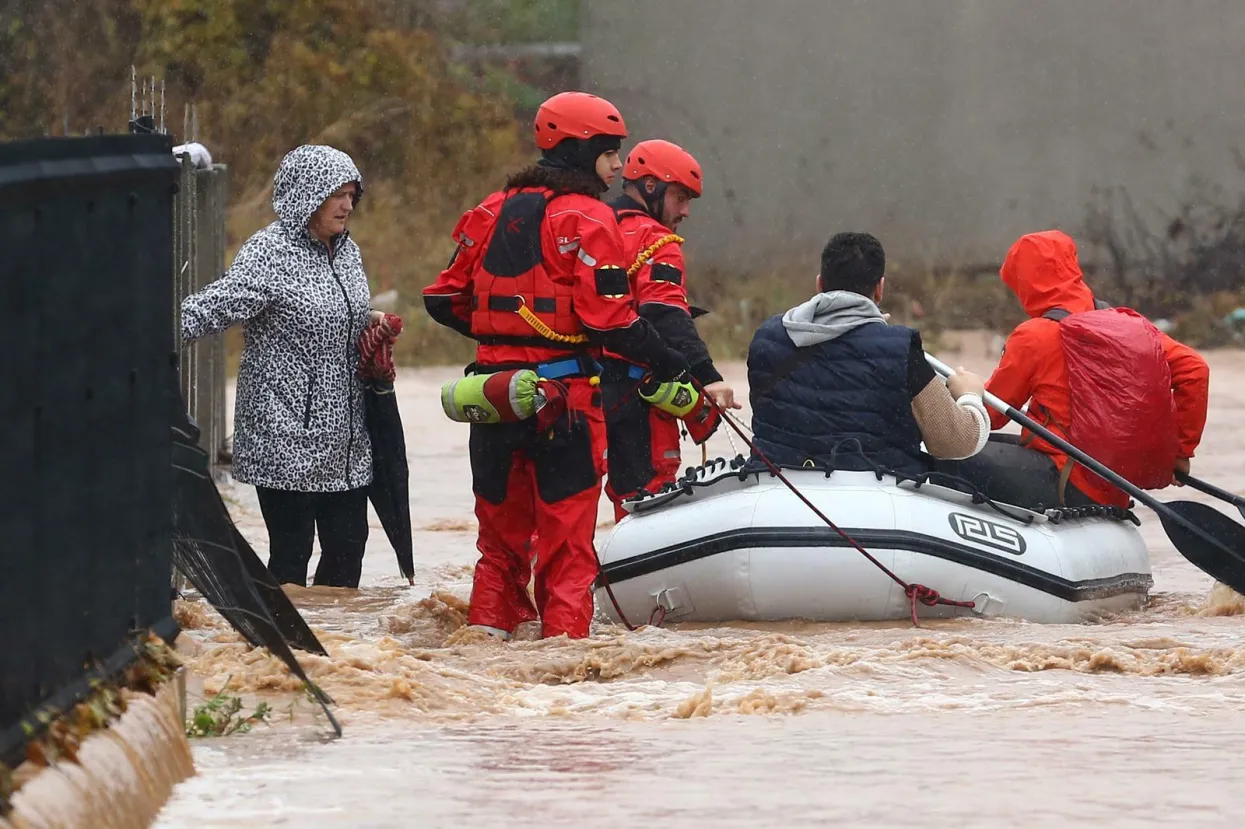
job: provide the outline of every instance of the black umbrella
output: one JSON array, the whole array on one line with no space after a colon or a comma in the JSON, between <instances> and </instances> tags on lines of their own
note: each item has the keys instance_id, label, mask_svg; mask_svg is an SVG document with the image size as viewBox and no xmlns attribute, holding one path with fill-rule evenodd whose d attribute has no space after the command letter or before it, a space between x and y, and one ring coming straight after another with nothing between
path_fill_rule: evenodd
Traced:
<instances>
[{"instance_id":1,"label":"black umbrella","mask_svg":"<svg viewBox=\"0 0 1245 829\"><path fill-rule=\"evenodd\" d=\"M413 549L409 494L409 471L403 427L392 382L375 378L367 378L364 382L364 401L366 426L371 443L373 467L373 479L368 491L369 498L394 549L401 573L413 584Z\"/></svg>"},{"instance_id":2,"label":"black umbrella","mask_svg":"<svg viewBox=\"0 0 1245 829\"><path fill-rule=\"evenodd\" d=\"M373 476L368 495L397 557L401 573L413 585L413 549L409 497L409 471L404 433L394 388L395 372L392 355L393 344L403 327L402 319L392 314L385 314L382 321L368 326L360 338L358 346L360 354L359 373L363 379L365 419L372 450Z\"/></svg>"}]
</instances>

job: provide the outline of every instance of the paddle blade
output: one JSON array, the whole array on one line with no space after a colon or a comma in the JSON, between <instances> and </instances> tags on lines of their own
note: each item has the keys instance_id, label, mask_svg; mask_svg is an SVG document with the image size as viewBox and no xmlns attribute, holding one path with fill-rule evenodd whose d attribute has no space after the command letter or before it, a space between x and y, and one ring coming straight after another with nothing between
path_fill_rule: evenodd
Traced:
<instances>
[{"instance_id":1,"label":"paddle blade","mask_svg":"<svg viewBox=\"0 0 1245 829\"><path fill-rule=\"evenodd\" d=\"M1245 593L1245 528L1209 505L1190 501L1173 501L1164 504L1165 509L1156 511L1170 539L1182 555L1200 569L1240 593ZM1191 529L1184 522L1194 525L1198 530ZM1184 518L1183 522L1168 513Z\"/></svg>"}]
</instances>

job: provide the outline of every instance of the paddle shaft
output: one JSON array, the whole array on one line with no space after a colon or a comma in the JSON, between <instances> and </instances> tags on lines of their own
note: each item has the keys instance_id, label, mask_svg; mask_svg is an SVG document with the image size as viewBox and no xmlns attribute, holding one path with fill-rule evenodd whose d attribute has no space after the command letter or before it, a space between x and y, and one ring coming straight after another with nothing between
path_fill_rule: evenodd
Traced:
<instances>
[{"instance_id":1,"label":"paddle shaft","mask_svg":"<svg viewBox=\"0 0 1245 829\"><path fill-rule=\"evenodd\" d=\"M1119 488L1155 511L1164 511L1165 504L1150 496L1133 484L1002 400L988 392L984 392L983 398L986 404L1027 429L1101 477ZM955 373L950 367L926 353L926 360L936 372L945 377L950 377ZM1179 516L1172 516L1183 523L1184 519Z\"/></svg>"},{"instance_id":2,"label":"paddle shaft","mask_svg":"<svg viewBox=\"0 0 1245 829\"><path fill-rule=\"evenodd\" d=\"M1183 483L1204 493L1233 504L1239 508L1245 508L1245 498L1222 489L1214 485L1183 473L1177 473L1176 477Z\"/></svg>"}]
</instances>

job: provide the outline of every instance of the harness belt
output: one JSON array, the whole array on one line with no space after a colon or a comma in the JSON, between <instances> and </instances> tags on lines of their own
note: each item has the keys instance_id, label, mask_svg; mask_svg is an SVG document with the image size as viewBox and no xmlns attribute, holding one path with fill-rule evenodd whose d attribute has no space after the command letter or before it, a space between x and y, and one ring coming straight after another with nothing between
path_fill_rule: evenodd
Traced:
<instances>
[{"instance_id":1,"label":"harness belt","mask_svg":"<svg viewBox=\"0 0 1245 829\"><path fill-rule=\"evenodd\" d=\"M528 363L520 362L493 364L480 364L473 362L466 367L464 374L489 374L504 371L527 369L533 370L544 379L556 380L577 377L599 378L602 367L593 359L587 356L577 355L568 358L537 363Z\"/></svg>"},{"instance_id":2,"label":"harness belt","mask_svg":"<svg viewBox=\"0 0 1245 829\"><path fill-rule=\"evenodd\" d=\"M534 368L543 379L560 379L577 376L599 376L602 367L594 360L588 359L571 358L567 359L537 364Z\"/></svg>"}]
</instances>

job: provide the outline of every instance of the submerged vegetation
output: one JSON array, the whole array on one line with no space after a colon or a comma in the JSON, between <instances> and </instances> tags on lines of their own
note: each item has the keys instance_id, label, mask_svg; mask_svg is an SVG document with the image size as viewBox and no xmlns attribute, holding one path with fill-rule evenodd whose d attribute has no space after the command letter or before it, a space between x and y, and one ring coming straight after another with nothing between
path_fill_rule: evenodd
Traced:
<instances>
[{"instance_id":1,"label":"submerged vegetation","mask_svg":"<svg viewBox=\"0 0 1245 829\"><path fill-rule=\"evenodd\" d=\"M200 705L195 706L187 720L186 733L188 737L218 737L246 733L256 724L268 724L273 710L268 702L261 700L250 714L243 713L244 703L240 697L222 691Z\"/></svg>"}]
</instances>

